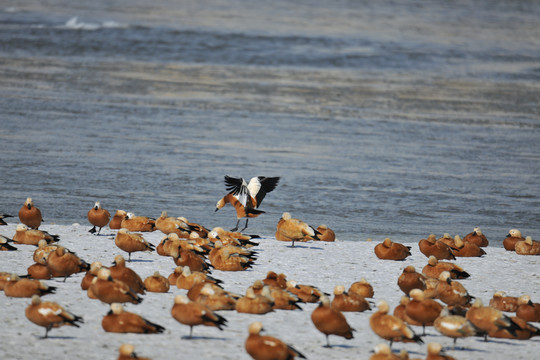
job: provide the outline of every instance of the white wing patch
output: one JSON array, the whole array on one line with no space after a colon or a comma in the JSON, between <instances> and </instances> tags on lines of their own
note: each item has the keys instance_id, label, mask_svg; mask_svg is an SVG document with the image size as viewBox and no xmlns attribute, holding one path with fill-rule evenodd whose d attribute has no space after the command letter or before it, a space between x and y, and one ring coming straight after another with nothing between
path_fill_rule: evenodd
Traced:
<instances>
[{"instance_id":1,"label":"white wing patch","mask_svg":"<svg viewBox=\"0 0 540 360\"><path fill-rule=\"evenodd\" d=\"M45 316L54 315L58 315L62 312L61 309L59 309L55 311L49 308L42 308L44 307L40 308L39 307L38 311L41 315Z\"/></svg>"},{"instance_id":2,"label":"white wing patch","mask_svg":"<svg viewBox=\"0 0 540 360\"><path fill-rule=\"evenodd\" d=\"M263 342L264 344L269 346L274 347L278 345L276 342L269 340L264 340Z\"/></svg>"},{"instance_id":3,"label":"white wing patch","mask_svg":"<svg viewBox=\"0 0 540 360\"><path fill-rule=\"evenodd\" d=\"M457 330L461 328L461 324L454 323L448 322L444 322L440 325L444 328L450 330Z\"/></svg>"},{"instance_id":4,"label":"white wing patch","mask_svg":"<svg viewBox=\"0 0 540 360\"><path fill-rule=\"evenodd\" d=\"M249 183L247 186L248 191L249 193L252 197L256 197L261 187L261 184L258 177L254 177L252 178L251 178Z\"/></svg>"}]
</instances>

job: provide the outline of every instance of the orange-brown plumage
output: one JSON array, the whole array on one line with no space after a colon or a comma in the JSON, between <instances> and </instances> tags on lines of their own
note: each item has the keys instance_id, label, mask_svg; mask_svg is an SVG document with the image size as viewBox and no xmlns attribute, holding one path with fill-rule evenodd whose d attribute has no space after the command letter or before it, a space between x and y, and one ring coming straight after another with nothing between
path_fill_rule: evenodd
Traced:
<instances>
[{"instance_id":1,"label":"orange-brown plumage","mask_svg":"<svg viewBox=\"0 0 540 360\"><path fill-rule=\"evenodd\" d=\"M41 212L39 208L35 207L31 198L29 196L23 205L20 209L18 215L21 222L30 228L34 229L38 229L42 221L43 221Z\"/></svg>"},{"instance_id":2,"label":"orange-brown plumage","mask_svg":"<svg viewBox=\"0 0 540 360\"><path fill-rule=\"evenodd\" d=\"M217 327L220 331L226 324L226 319L212 311L206 305L191 301L185 295L176 295L173 306L171 310L171 314L175 320L183 324L190 326L190 333L189 338L192 338L192 334L193 326L203 325L206 326Z\"/></svg>"},{"instance_id":3,"label":"orange-brown plumage","mask_svg":"<svg viewBox=\"0 0 540 360\"><path fill-rule=\"evenodd\" d=\"M421 239L418 244L420 250L426 257L435 256L439 260L443 260L447 259L451 260L455 260L455 256L452 253L451 247L446 244L442 242L437 240L434 234L430 234L427 239Z\"/></svg>"},{"instance_id":4,"label":"orange-brown plumage","mask_svg":"<svg viewBox=\"0 0 540 360\"><path fill-rule=\"evenodd\" d=\"M247 352L254 360L291 360L296 357L305 358L304 355L289 345L274 337L260 335L260 333L263 329L262 323L258 322L255 322L249 325L249 335L244 345Z\"/></svg>"},{"instance_id":5,"label":"orange-brown plumage","mask_svg":"<svg viewBox=\"0 0 540 360\"><path fill-rule=\"evenodd\" d=\"M47 338L49 331L53 328L57 328L65 325L69 325L79 327L79 324L84 322L82 318L67 311L57 303L48 301L42 302L38 295L33 295L31 304L25 309L25 314L28 319L35 324L46 328L46 332L43 338Z\"/></svg>"},{"instance_id":6,"label":"orange-brown plumage","mask_svg":"<svg viewBox=\"0 0 540 360\"><path fill-rule=\"evenodd\" d=\"M410 247L402 245L403 244L393 242L387 237L383 242L376 245L374 249L376 256L381 259L388 260L403 260L407 257L411 255L410 251Z\"/></svg>"},{"instance_id":7,"label":"orange-brown plumage","mask_svg":"<svg viewBox=\"0 0 540 360\"><path fill-rule=\"evenodd\" d=\"M110 311L102 318L102 327L106 332L121 333L137 333L150 334L161 333L166 329L159 325L151 322L137 314L125 311L123 307L120 303L112 303L110 306Z\"/></svg>"},{"instance_id":8,"label":"orange-brown plumage","mask_svg":"<svg viewBox=\"0 0 540 360\"><path fill-rule=\"evenodd\" d=\"M329 341L329 335L335 335L343 337L346 339L352 339L354 329L350 326L345 317L339 310L332 307L329 298L326 296L322 296L319 306L314 309L311 315L311 319L316 328L326 336L327 343L325 347L331 347Z\"/></svg>"}]
</instances>

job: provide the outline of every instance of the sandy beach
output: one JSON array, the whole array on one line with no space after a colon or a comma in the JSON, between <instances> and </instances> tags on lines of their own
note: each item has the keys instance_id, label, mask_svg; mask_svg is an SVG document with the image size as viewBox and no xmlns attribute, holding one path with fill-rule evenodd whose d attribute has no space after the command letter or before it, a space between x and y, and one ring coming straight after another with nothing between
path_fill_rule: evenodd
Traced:
<instances>
[{"instance_id":1,"label":"sandy beach","mask_svg":"<svg viewBox=\"0 0 540 360\"><path fill-rule=\"evenodd\" d=\"M115 359L122 343L133 343L138 355L158 359L184 358L225 359L250 359L244 348L248 325L255 321L262 321L268 335L276 336L298 349L309 359L368 359L375 344L383 342L369 327L369 318L374 310L358 313L345 313L347 320L356 331L352 340L331 336L332 349L324 348L325 338L313 325L309 316L317 304L302 304L303 310L290 311L278 310L265 315L240 314L235 311L219 311L229 322L224 331L208 327L194 327L194 339L186 339L190 329L170 316L174 295L187 293L173 286L168 293L146 293L140 305L126 305L126 310L136 313L166 328L164 334L150 335L106 333L101 326L101 320L109 309L108 305L88 298L86 292L81 290L80 283L84 273L68 277L66 282L56 279L45 281L50 285L58 287L55 294L47 295L44 299L58 302L72 312L85 318L81 328L65 327L51 330L49 339L41 339L45 330L25 319L24 310L31 303L29 298L10 298L0 293L1 304L0 321L4 324L0 344L0 359L47 359L73 357L88 359ZM338 241L331 243L316 242L300 243L292 249L288 243L276 241L273 234L260 234L262 238L257 248L258 258L253 269L241 272L212 271L213 276L223 280L224 289L242 294L257 279L263 279L270 270L287 275L287 279L296 281L300 284L313 284L329 294L338 283L347 286L363 277L373 285L375 291L374 302L384 299L390 304L391 312L403 294L397 285L397 278L405 266L412 265L421 270L428 260L418 249L417 243L410 243L413 254L404 261L388 261L377 259L373 251L374 246L383 239L368 241ZM471 278L461 281L469 293L487 303L495 291L504 290L508 295L517 296L528 293L535 302L540 301L540 269L537 256L521 256L498 247L487 247L483 258L459 258L456 262L471 274ZM455 359L531 359L540 349L540 338L523 341L490 338L488 343L477 337L458 340L458 349L451 351L452 339L441 336L433 327L428 327L424 345L394 343L393 350L407 349L411 357L425 358L427 342L440 342ZM41 228L61 237L60 244L75 252L87 262L100 261L105 265L110 265L117 254L128 256L115 246L113 239L116 232L105 227L99 237L89 234L90 225L82 223L69 226L44 224ZM143 279L158 271L167 277L175 267L172 259L152 253L134 253L128 266L138 272ZM33 246L18 245L18 251L0 253L0 270L24 274L32 261ZM163 236L161 232L144 233L144 238L156 246ZM0 227L1 235L13 237L16 224ZM422 328L414 327L420 334Z\"/></svg>"}]
</instances>

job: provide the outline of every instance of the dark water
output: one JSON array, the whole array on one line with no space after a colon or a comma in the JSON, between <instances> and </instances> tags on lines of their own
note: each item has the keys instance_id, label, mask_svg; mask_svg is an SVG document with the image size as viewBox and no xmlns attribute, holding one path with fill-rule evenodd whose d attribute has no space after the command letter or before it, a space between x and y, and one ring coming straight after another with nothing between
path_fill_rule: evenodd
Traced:
<instances>
[{"instance_id":1,"label":"dark water","mask_svg":"<svg viewBox=\"0 0 540 360\"><path fill-rule=\"evenodd\" d=\"M105 1L79 2L53 0L49 1L20 1L0 7L0 106L1 194L0 211L15 215L27 196L31 196L49 222L86 224L86 213L96 199L112 212L119 208L143 215L158 216L162 210L210 226L232 227L237 220L230 206L214 214L215 203L225 192L222 176L282 176L281 183L260 207L268 213L250 221L249 231L271 236L283 210L314 225L326 223L344 240L380 239L387 236L397 241L416 241L430 233L465 234L478 225L494 243L501 241L510 228L518 228L525 235L539 236L540 100L540 3L529 1L379 1L312 1L308 2L220 1Z\"/></svg>"}]
</instances>

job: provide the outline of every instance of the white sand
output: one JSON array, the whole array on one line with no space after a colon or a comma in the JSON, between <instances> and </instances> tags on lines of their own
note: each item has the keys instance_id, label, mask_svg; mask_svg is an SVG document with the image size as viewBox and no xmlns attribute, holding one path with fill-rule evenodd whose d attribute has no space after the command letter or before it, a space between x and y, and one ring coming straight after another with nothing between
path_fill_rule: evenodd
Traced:
<instances>
[{"instance_id":1,"label":"white sand","mask_svg":"<svg viewBox=\"0 0 540 360\"><path fill-rule=\"evenodd\" d=\"M354 339L348 340L331 335L332 349L324 348L325 338L312 324L310 316L317 304L303 304L303 311L277 311L264 315L240 314L230 310L220 312L228 321L228 327L223 331L208 327L194 327L195 340L184 339L190 328L175 321L170 314L174 296L187 292L174 287L166 294L147 293L140 305L126 305L126 309L165 327L165 333L154 335L122 334L106 333L101 326L101 319L109 309L108 305L89 299L79 285L84 274L76 274L64 283L55 279L46 282L58 288L56 294L44 296L44 299L58 302L72 312L83 317L85 322L80 328L66 327L51 330L49 339L39 339L46 331L26 319L24 311L31 301L26 298L9 298L0 293L2 333L0 337L0 359L59 359L76 356L86 359L116 359L118 347L125 342L134 344L138 355L159 359L250 359L244 348L248 325L254 321L262 321L267 333L280 338L295 347L310 359L368 359L375 345L384 341L371 331L368 320L374 310L361 313L344 313L349 322L356 330ZM397 285L397 278L405 266L414 265L419 271L428 261L419 251L417 244L411 244L413 255L402 262L378 260L372 250L377 242L360 242L344 241L332 243L311 242L298 244L295 248L273 239L273 234L265 234L258 247L259 257L253 270L241 272L213 271L213 276L223 280L225 289L241 293L257 279L263 279L269 270L282 272L299 283L316 285L330 294L336 284L343 284L347 287L364 276L375 288L375 300L386 299L393 310L402 295ZM516 255L501 248L488 247L484 258L461 258L456 262L472 275L462 282L469 292L487 303L495 291L503 290L514 297L528 292L536 303L540 300L540 257ZM115 246L113 239L114 232L106 228L101 231L109 236L94 236L87 232L90 226L83 224L71 226L43 225L43 229L60 236L62 244L90 263L98 260L109 266L115 255L124 253ZM540 338L524 341L491 338L486 344L482 338L468 338L457 342L466 349L447 350L449 354L458 359L533 359L540 350ZM152 253L135 253L129 266L140 274L143 279L157 271L167 277L176 265L171 259ZM0 253L0 270L25 274L28 266L32 264L33 246L18 245L19 251ZM412 357L426 357L426 345L394 343L394 352L406 347ZM443 337L430 326L424 339L425 343L437 341L450 348L453 340ZM157 245L164 234L160 232L146 233L144 238ZM0 227L0 233L11 238L15 232L15 224ZM419 334L422 328L416 327Z\"/></svg>"}]
</instances>

